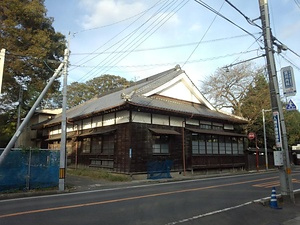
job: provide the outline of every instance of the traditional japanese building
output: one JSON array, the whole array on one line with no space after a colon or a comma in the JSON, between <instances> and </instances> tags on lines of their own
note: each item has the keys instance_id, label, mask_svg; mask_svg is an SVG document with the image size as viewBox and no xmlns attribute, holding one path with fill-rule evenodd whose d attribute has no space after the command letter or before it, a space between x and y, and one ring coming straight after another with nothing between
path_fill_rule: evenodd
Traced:
<instances>
[{"instance_id":1,"label":"traditional japanese building","mask_svg":"<svg viewBox=\"0 0 300 225\"><path fill-rule=\"evenodd\" d=\"M245 167L245 153L247 138L240 127L247 122L245 119L224 113L217 110L206 100L187 75L180 67L176 67L171 69L141 80L129 87L90 100L67 111L67 149L69 161L73 163L108 168L114 171L124 173L131 173L146 172L148 164L155 161L171 161L171 170L176 171L202 169L241 168ZM42 137L50 149L59 149L61 132L61 114L44 124L43 129L48 135Z\"/></svg>"}]
</instances>

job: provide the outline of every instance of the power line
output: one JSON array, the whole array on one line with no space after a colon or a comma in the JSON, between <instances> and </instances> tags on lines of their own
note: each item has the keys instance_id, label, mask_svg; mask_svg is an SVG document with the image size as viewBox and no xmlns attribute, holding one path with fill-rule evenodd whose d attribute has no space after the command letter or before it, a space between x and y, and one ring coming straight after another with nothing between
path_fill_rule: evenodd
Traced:
<instances>
[{"instance_id":1,"label":"power line","mask_svg":"<svg viewBox=\"0 0 300 225\"><path fill-rule=\"evenodd\" d=\"M247 48L246 52L247 51L256 43L258 43L258 39L259 39L263 36L261 35ZM239 60L239 58L245 53L241 53L231 64L233 64Z\"/></svg>"},{"instance_id":2,"label":"power line","mask_svg":"<svg viewBox=\"0 0 300 225\"><path fill-rule=\"evenodd\" d=\"M182 0L178 5L173 8L174 12L172 11L163 17L162 20L158 20L158 23L148 31L140 38L139 37L138 42L135 42L135 40L132 41L132 45L130 46L131 50L128 53L122 57L121 56L117 58L117 61L112 61L111 64L113 64L114 62L115 65L121 61L130 54L130 53L144 42L163 25L173 16L174 16L176 12L178 12L181 8L187 4L189 0ZM104 73L105 73L109 70L105 70Z\"/></svg>"},{"instance_id":3,"label":"power line","mask_svg":"<svg viewBox=\"0 0 300 225\"><path fill-rule=\"evenodd\" d=\"M165 2L161 7L144 22L138 27L131 32L123 38L107 48L103 51L105 52L114 47L118 45L120 46L130 40L131 37L140 29L145 25L154 17L160 13L167 7L170 5L171 5L171 3ZM103 45L100 47L102 47L125 31L126 29L141 18L143 16L141 16L138 18L132 23L120 32L118 34ZM84 64L94 59L100 55L97 55L82 63L83 64ZM116 50L115 51L111 53L109 57L113 54ZM94 51L95 53L99 48ZM102 61L98 64L100 64L104 61ZM89 71L88 73L92 72L93 71ZM115 47L118 49L120 48ZM84 75L87 76L87 75L88 74Z\"/></svg>"},{"instance_id":4,"label":"power line","mask_svg":"<svg viewBox=\"0 0 300 225\"><path fill-rule=\"evenodd\" d=\"M116 57L117 56L113 56L110 58L108 57L99 63L98 66L102 65L101 66L101 68L108 65L116 64L126 57L128 55L146 40L157 30L167 21L180 9L189 1L187 0L183 1L181 1L181 2L174 6L174 1L170 2L166 9L164 9L165 11L166 12L173 7L174 8L170 11L172 12L164 13L158 13L152 16L149 20L150 22L150 19L154 19L154 21L133 39L131 39L130 43L129 43L121 50L130 50L126 55L122 54ZM87 73L84 77L90 76L88 77L92 77L95 73L100 73L105 70L99 68L98 70L94 69ZM173 10L177 10L175 12L171 11ZM106 62L103 64L104 60ZM107 69L104 73L108 71ZM126 41L129 40L128 38Z\"/></svg>"},{"instance_id":5,"label":"power line","mask_svg":"<svg viewBox=\"0 0 300 225\"><path fill-rule=\"evenodd\" d=\"M137 19L132 22L117 34L102 45L93 51L92 53L94 53L112 41L120 35L136 22L143 17L146 13L147 12L151 9L155 7L158 3L158 2L155 4L147 10L144 11ZM105 51L109 50L111 48L119 43L120 41L107 48ZM78 61L76 63L82 62L85 59L89 57L87 56ZM92 60L98 56L95 56L88 60L82 63L87 63L87 62ZM123 38L123 40L132 34L135 30L128 35Z\"/></svg>"},{"instance_id":6,"label":"power line","mask_svg":"<svg viewBox=\"0 0 300 225\"><path fill-rule=\"evenodd\" d=\"M255 39L257 38L248 31L243 28L232 21L220 13L218 12L213 8L207 4L205 3L201 0L193 0L196 2L209 10L214 13L226 20L230 23L237 27L246 33L251 36Z\"/></svg>"},{"instance_id":7,"label":"power line","mask_svg":"<svg viewBox=\"0 0 300 225\"><path fill-rule=\"evenodd\" d=\"M117 68L115 67L122 68L134 68L147 67L162 66L166 66L178 64L182 64L185 62L181 61L178 61L174 62L163 63L151 64L147 64L135 65L131 65L105 66L105 69L106 67L109 71L112 68ZM252 49L254 50L250 50L236 53L232 53L224 55L206 58L199 59L187 61L186 63L188 64L201 62L210 61L216 60L233 56L237 55L250 53L259 51L259 49ZM75 67L90 68L98 67L98 65L94 66L92 66L76 65L72 64L71 67Z\"/></svg>"},{"instance_id":8,"label":"power line","mask_svg":"<svg viewBox=\"0 0 300 225\"><path fill-rule=\"evenodd\" d=\"M240 10L228 0L225 0L225 2L226 2L233 8L238 12L245 18L248 23L261 29L262 29L262 27L253 22L253 21Z\"/></svg>"},{"instance_id":9,"label":"power line","mask_svg":"<svg viewBox=\"0 0 300 225\"><path fill-rule=\"evenodd\" d=\"M294 1L298 7L299 9L300 7L300 1L298 0L294 0Z\"/></svg>"},{"instance_id":10,"label":"power line","mask_svg":"<svg viewBox=\"0 0 300 225\"><path fill-rule=\"evenodd\" d=\"M279 56L280 56L286 61L292 65L299 71L300 71L300 69L296 64L291 61L291 59L288 59L287 56L282 55L284 54L279 54Z\"/></svg>"},{"instance_id":11,"label":"power line","mask_svg":"<svg viewBox=\"0 0 300 225\"><path fill-rule=\"evenodd\" d=\"M181 66L184 67L186 63L192 56L196 50L199 46L202 41L208 32L215 21L217 17L217 14L216 14L212 21L205 32L200 40L197 44L196 46L193 50L189 56L186 60L184 64ZM218 14L221 10L224 4L225 3L223 3L220 8L218 12Z\"/></svg>"},{"instance_id":12,"label":"power line","mask_svg":"<svg viewBox=\"0 0 300 225\"><path fill-rule=\"evenodd\" d=\"M160 0L151 7L139 13L132 16L126 18L122 20L114 22L110 24L105 25L92 28L80 30L81 31L74 32L74 34L80 33L82 32L94 30L108 27L121 23L136 17L142 15L143 15L147 12L151 10L153 8L158 4L160 4L160 2L166 1L168 0Z\"/></svg>"},{"instance_id":13,"label":"power line","mask_svg":"<svg viewBox=\"0 0 300 225\"><path fill-rule=\"evenodd\" d=\"M177 48L196 45L200 42L192 42L190 43L185 43L181 44L164 46L158 47L148 48L136 49L131 52L138 52L151 51L167 49L173 48ZM228 37L220 38L203 41L202 40L200 44L215 42L227 40L232 39L245 37L250 36L246 34L244 35L240 35ZM102 51L102 52L78 53L71 53L71 55L91 55L95 54L99 55L103 54L107 54L116 53L114 54L125 53L129 51L116 51L112 52L106 51ZM261 33L253 33L253 35L255 35L260 34L260 38L261 37Z\"/></svg>"}]
</instances>

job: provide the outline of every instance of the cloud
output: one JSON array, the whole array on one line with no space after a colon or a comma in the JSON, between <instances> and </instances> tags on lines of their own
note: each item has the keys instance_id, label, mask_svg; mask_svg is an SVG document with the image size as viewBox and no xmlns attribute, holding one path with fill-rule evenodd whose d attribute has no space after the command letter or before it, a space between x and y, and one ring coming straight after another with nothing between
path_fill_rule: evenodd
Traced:
<instances>
[{"instance_id":1,"label":"cloud","mask_svg":"<svg viewBox=\"0 0 300 225\"><path fill-rule=\"evenodd\" d=\"M201 30L202 26L199 24L193 24L189 29L189 31L193 31L191 32L196 31L197 31Z\"/></svg>"},{"instance_id":2,"label":"cloud","mask_svg":"<svg viewBox=\"0 0 300 225\"><path fill-rule=\"evenodd\" d=\"M115 0L81 0L80 5L86 12L83 18L82 25L85 29L95 28L95 27L113 23L128 18L141 12L145 10L146 5L139 1L131 1L131 2Z\"/></svg>"}]
</instances>

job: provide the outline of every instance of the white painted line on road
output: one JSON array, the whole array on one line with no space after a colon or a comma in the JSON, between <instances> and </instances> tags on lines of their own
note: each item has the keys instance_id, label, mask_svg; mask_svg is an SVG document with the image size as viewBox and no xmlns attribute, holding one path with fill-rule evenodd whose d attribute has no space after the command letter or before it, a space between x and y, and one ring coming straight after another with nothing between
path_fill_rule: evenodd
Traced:
<instances>
[{"instance_id":1,"label":"white painted line on road","mask_svg":"<svg viewBox=\"0 0 300 225\"><path fill-rule=\"evenodd\" d=\"M168 225L174 225L176 224L188 222L193 220L216 214L235 209L249 205L253 203L258 203L263 201L270 200L270 197L265 197L267 198L263 198L255 200L248 202L235 206L226 208L219 210L214 211L202 214L188 218L173 222L165 224ZM294 193L296 193L300 192L300 189L296 189L295 191L294 189ZM281 194L276 195L279 196L281 196Z\"/></svg>"},{"instance_id":2,"label":"white painted line on road","mask_svg":"<svg viewBox=\"0 0 300 225\"><path fill-rule=\"evenodd\" d=\"M226 208L219 210L214 211L202 214L188 218L173 222L166 224L167 225L174 225L176 224L188 222L194 220L208 216L209 216L220 213L231 210L246 206L253 203L252 200L251 202L247 202L236 206Z\"/></svg>"}]
</instances>

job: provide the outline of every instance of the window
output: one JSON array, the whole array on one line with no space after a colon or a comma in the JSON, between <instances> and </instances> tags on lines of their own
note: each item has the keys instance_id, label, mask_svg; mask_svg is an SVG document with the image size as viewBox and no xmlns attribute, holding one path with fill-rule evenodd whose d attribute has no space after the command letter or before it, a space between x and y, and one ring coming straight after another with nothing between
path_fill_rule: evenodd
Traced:
<instances>
[{"instance_id":1,"label":"window","mask_svg":"<svg viewBox=\"0 0 300 225\"><path fill-rule=\"evenodd\" d=\"M212 128L214 130L223 130L223 124L219 123L213 123Z\"/></svg>"},{"instance_id":2,"label":"window","mask_svg":"<svg viewBox=\"0 0 300 225\"><path fill-rule=\"evenodd\" d=\"M225 154L226 150L225 152L225 137L224 136L220 136L219 139L219 153L221 154Z\"/></svg>"},{"instance_id":3,"label":"window","mask_svg":"<svg viewBox=\"0 0 300 225\"><path fill-rule=\"evenodd\" d=\"M101 153L102 145L102 137L100 136L94 136L92 137L92 141L91 152L94 153Z\"/></svg>"},{"instance_id":4,"label":"window","mask_svg":"<svg viewBox=\"0 0 300 225\"><path fill-rule=\"evenodd\" d=\"M168 154L169 152L169 136L163 135L159 136L153 136L153 140L154 142L152 146L153 153L156 154Z\"/></svg>"},{"instance_id":5,"label":"window","mask_svg":"<svg viewBox=\"0 0 300 225\"><path fill-rule=\"evenodd\" d=\"M91 151L91 138L83 138L82 143L82 147L81 145L82 151L82 153L90 153Z\"/></svg>"},{"instance_id":6,"label":"window","mask_svg":"<svg viewBox=\"0 0 300 225\"><path fill-rule=\"evenodd\" d=\"M231 137L227 137L229 136L225 137L226 149L226 154L232 154L232 148L231 141Z\"/></svg>"},{"instance_id":7,"label":"window","mask_svg":"<svg viewBox=\"0 0 300 225\"><path fill-rule=\"evenodd\" d=\"M192 153L195 154L200 154L200 148L199 144L198 135L193 133L192 136Z\"/></svg>"},{"instance_id":8,"label":"window","mask_svg":"<svg viewBox=\"0 0 300 225\"><path fill-rule=\"evenodd\" d=\"M82 153L103 154L106 155L113 155L114 153L114 135L105 135L101 136L94 136L86 138L83 138L81 147L82 151Z\"/></svg>"},{"instance_id":9,"label":"window","mask_svg":"<svg viewBox=\"0 0 300 225\"><path fill-rule=\"evenodd\" d=\"M114 154L114 135L104 135L102 140L103 142L102 152L103 154L112 155Z\"/></svg>"},{"instance_id":10,"label":"window","mask_svg":"<svg viewBox=\"0 0 300 225\"><path fill-rule=\"evenodd\" d=\"M204 121L200 121L200 128L203 129L212 129L211 123L209 122Z\"/></svg>"},{"instance_id":11,"label":"window","mask_svg":"<svg viewBox=\"0 0 300 225\"><path fill-rule=\"evenodd\" d=\"M200 135L193 133L192 136L192 153L195 154L205 154L206 152L206 148L205 137L204 135Z\"/></svg>"},{"instance_id":12,"label":"window","mask_svg":"<svg viewBox=\"0 0 300 225\"><path fill-rule=\"evenodd\" d=\"M214 135L213 135L212 136L212 142L213 154L219 154L218 138L218 136Z\"/></svg>"},{"instance_id":13,"label":"window","mask_svg":"<svg viewBox=\"0 0 300 225\"><path fill-rule=\"evenodd\" d=\"M206 135L206 142L207 150L207 154L212 154L213 153L212 150L212 136L210 135Z\"/></svg>"}]
</instances>

